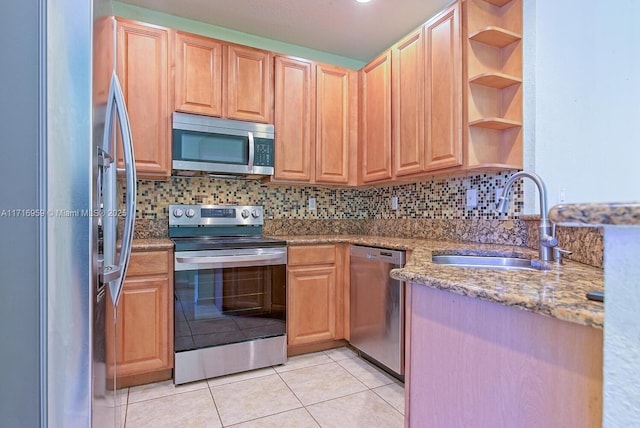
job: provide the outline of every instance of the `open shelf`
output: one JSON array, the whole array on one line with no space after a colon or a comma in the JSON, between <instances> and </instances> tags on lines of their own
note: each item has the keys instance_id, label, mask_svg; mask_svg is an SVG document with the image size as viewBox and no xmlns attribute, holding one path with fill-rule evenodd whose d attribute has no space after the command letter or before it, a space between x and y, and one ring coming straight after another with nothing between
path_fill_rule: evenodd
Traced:
<instances>
[{"instance_id":1,"label":"open shelf","mask_svg":"<svg viewBox=\"0 0 640 428\"><path fill-rule=\"evenodd\" d=\"M469 122L469 126L473 126L482 128L498 130L502 130L512 128L521 127L522 123L518 121L495 117L491 117L489 118L483 118Z\"/></svg>"},{"instance_id":2,"label":"open shelf","mask_svg":"<svg viewBox=\"0 0 640 428\"><path fill-rule=\"evenodd\" d=\"M494 88L501 89L508 87L513 85L522 83L522 79L502 73L491 72L487 72L474 76L469 79L469 82L472 83Z\"/></svg>"},{"instance_id":3,"label":"open shelf","mask_svg":"<svg viewBox=\"0 0 640 428\"><path fill-rule=\"evenodd\" d=\"M511 31L495 26L488 26L477 31L469 36L469 39L489 45L501 48L518 41L522 39L521 35Z\"/></svg>"},{"instance_id":4,"label":"open shelf","mask_svg":"<svg viewBox=\"0 0 640 428\"><path fill-rule=\"evenodd\" d=\"M500 7L512 1L513 0L483 0L486 2Z\"/></svg>"}]
</instances>

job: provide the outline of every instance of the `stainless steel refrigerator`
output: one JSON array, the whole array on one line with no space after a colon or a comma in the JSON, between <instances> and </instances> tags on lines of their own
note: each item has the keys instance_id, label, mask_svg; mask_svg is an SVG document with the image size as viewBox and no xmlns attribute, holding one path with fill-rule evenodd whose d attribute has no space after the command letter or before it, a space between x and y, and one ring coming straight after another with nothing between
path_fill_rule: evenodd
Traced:
<instances>
[{"instance_id":1,"label":"stainless steel refrigerator","mask_svg":"<svg viewBox=\"0 0 640 428\"><path fill-rule=\"evenodd\" d=\"M115 29L112 19L111 0L24 0L6 9L0 17L0 43L3 62L0 114L4 131L0 167L0 315L0 362L5 382L0 390L0 426L83 427L121 426L122 411L115 387L117 368L115 355L107 355L107 349L114 350L115 337L106 338L107 324L114 323L117 315L106 317L106 305L116 305L129 259L135 212L135 176L133 152L124 101L115 73Z\"/></svg>"}]
</instances>

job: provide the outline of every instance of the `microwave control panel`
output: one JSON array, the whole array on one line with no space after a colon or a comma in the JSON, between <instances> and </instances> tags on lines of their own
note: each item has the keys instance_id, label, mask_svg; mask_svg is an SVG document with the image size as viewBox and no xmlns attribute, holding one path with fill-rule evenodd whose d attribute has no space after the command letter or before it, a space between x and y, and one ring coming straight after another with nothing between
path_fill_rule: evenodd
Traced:
<instances>
[{"instance_id":1,"label":"microwave control panel","mask_svg":"<svg viewBox=\"0 0 640 428\"><path fill-rule=\"evenodd\" d=\"M254 165L259 166L265 166L274 167L274 143L273 139L260 138L256 137L254 140L255 146L255 150Z\"/></svg>"}]
</instances>

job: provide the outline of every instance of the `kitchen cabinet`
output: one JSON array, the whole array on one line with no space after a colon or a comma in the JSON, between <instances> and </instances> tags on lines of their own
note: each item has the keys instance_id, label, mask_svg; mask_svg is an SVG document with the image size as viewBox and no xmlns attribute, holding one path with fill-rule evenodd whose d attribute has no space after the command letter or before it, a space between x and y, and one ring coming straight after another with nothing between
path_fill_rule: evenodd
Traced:
<instances>
[{"instance_id":1,"label":"kitchen cabinet","mask_svg":"<svg viewBox=\"0 0 640 428\"><path fill-rule=\"evenodd\" d=\"M108 366L112 368L114 354L117 367L118 388L168 379L172 378L173 360L173 250L136 251L132 253L129 266L122 293L117 307L118 315L116 324L107 322L107 338L113 337L115 328L116 344L107 341L107 354L110 359ZM107 305L107 320L113 320L113 310L111 305Z\"/></svg>"},{"instance_id":2,"label":"kitchen cabinet","mask_svg":"<svg viewBox=\"0 0 640 428\"><path fill-rule=\"evenodd\" d=\"M356 183L355 176L352 172L356 167L357 109L357 72L348 69L295 58L277 56L275 60L275 110L276 148L275 173L272 182L297 182L344 185Z\"/></svg>"},{"instance_id":3,"label":"kitchen cabinet","mask_svg":"<svg viewBox=\"0 0 640 428\"><path fill-rule=\"evenodd\" d=\"M176 31L174 47L176 60L175 75L175 111L222 117L232 119L268 123L272 123L273 112L273 56L270 52L245 46L237 45L202 36Z\"/></svg>"},{"instance_id":4,"label":"kitchen cabinet","mask_svg":"<svg viewBox=\"0 0 640 428\"><path fill-rule=\"evenodd\" d=\"M226 56L226 84L223 89L227 103L225 116L232 119L269 123L272 123L273 97L273 81L272 66L273 56L270 52L234 44L229 44L225 46Z\"/></svg>"},{"instance_id":5,"label":"kitchen cabinet","mask_svg":"<svg viewBox=\"0 0 640 428\"><path fill-rule=\"evenodd\" d=\"M462 68L461 45L460 5L455 3L398 42L389 50L364 67L361 73L362 94L361 114L362 140L361 163L363 183L422 176L439 170L456 168L462 165L462 99L461 90Z\"/></svg>"},{"instance_id":6,"label":"kitchen cabinet","mask_svg":"<svg viewBox=\"0 0 640 428\"><path fill-rule=\"evenodd\" d=\"M175 111L214 116L222 116L222 58L223 42L213 39L177 31L175 35Z\"/></svg>"},{"instance_id":7,"label":"kitchen cabinet","mask_svg":"<svg viewBox=\"0 0 640 428\"><path fill-rule=\"evenodd\" d=\"M522 61L522 0L470 0L463 3L465 30L465 113L465 142L467 150L465 163L466 169L521 169L523 164L523 137L522 132L523 110Z\"/></svg>"},{"instance_id":8,"label":"kitchen cabinet","mask_svg":"<svg viewBox=\"0 0 640 428\"><path fill-rule=\"evenodd\" d=\"M387 50L360 70L360 142L359 146L360 152L360 182L365 184L372 182L386 180L392 178L391 156L391 50Z\"/></svg>"},{"instance_id":9,"label":"kitchen cabinet","mask_svg":"<svg viewBox=\"0 0 640 428\"><path fill-rule=\"evenodd\" d=\"M425 35L425 117L425 126L424 135L425 150L424 171L433 171L462 165L462 98L461 94L462 70L461 43L460 5L455 3L427 22L424 27Z\"/></svg>"},{"instance_id":10,"label":"kitchen cabinet","mask_svg":"<svg viewBox=\"0 0 640 428\"><path fill-rule=\"evenodd\" d=\"M425 68L424 57L424 28L421 27L393 46L392 51L392 79L393 91L392 95L393 145L393 171L395 176L399 177L423 172L425 163L424 125L425 121L424 114L424 72Z\"/></svg>"},{"instance_id":11,"label":"kitchen cabinet","mask_svg":"<svg viewBox=\"0 0 640 428\"><path fill-rule=\"evenodd\" d=\"M170 62L168 45L169 33L168 29L144 23L117 18L117 72L123 91L131 126L131 131L136 159L136 170L138 178L165 179L169 177L171 172L171 122L169 66ZM121 158L119 158L119 167L123 167Z\"/></svg>"},{"instance_id":12,"label":"kitchen cabinet","mask_svg":"<svg viewBox=\"0 0 640 428\"><path fill-rule=\"evenodd\" d=\"M315 75L313 63L309 61L281 56L275 56L275 150L274 181L289 181L310 182L315 180L315 168L312 168L312 160L315 156L314 150L315 146Z\"/></svg>"},{"instance_id":13,"label":"kitchen cabinet","mask_svg":"<svg viewBox=\"0 0 640 428\"><path fill-rule=\"evenodd\" d=\"M344 248L330 244L325 245L295 246L288 247L287 284L287 338L290 351L298 345L306 345L326 343L331 346L332 341L344 339L344 277L343 260Z\"/></svg>"},{"instance_id":14,"label":"kitchen cabinet","mask_svg":"<svg viewBox=\"0 0 640 428\"><path fill-rule=\"evenodd\" d=\"M592 427L600 427L602 422L602 391L603 337L602 330L577 324L503 305L411 283L407 293L406 407L407 427L440 426Z\"/></svg>"}]
</instances>

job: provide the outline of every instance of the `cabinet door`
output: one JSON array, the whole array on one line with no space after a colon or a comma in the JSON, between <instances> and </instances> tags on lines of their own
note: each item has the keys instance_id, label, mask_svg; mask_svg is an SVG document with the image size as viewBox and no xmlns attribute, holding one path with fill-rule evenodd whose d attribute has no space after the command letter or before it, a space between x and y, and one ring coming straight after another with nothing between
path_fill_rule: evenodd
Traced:
<instances>
[{"instance_id":1,"label":"cabinet door","mask_svg":"<svg viewBox=\"0 0 640 428\"><path fill-rule=\"evenodd\" d=\"M176 61L175 76L175 110L190 113L215 116L222 116L222 43L213 39L180 32L176 32L175 45L175 57Z\"/></svg>"},{"instance_id":2,"label":"cabinet door","mask_svg":"<svg viewBox=\"0 0 640 428\"><path fill-rule=\"evenodd\" d=\"M287 317L288 345L297 345L336 339L336 277L335 266L323 266L298 267L288 270L288 290Z\"/></svg>"},{"instance_id":3,"label":"cabinet door","mask_svg":"<svg viewBox=\"0 0 640 428\"><path fill-rule=\"evenodd\" d=\"M173 292L172 251L157 251L135 252L131 255L130 265L118 305L116 322L107 322L107 338L113 338L115 329L115 343L107 341L107 355L110 370L113 370L113 354L116 361L118 378L169 369L173 368ZM114 319L112 305L107 304L107 321ZM109 303L111 298L107 297Z\"/></svg>"},{"instance_id":4,"label":"cabinet door","mask_svg":"<svg viewBox=\"0 0 640 428\"><path fill-rule=\"evenodd\" d=\"M343 68L325 65L316 65L317 88L316 141L315 147L316 171L316 183L335 183L346 184L349 180L350 151L351 147L351 130L352 122L350 101L353 82L352 71Z\"/></svg>"},{"instance_id":5,"label":"cabinet door","mask_svg":"<svg viewBox=\"0 0 640 428\"><path fill-rule=\"evenodd\" d=\"M425 25L426 51L425 109L425 137L426 141L425 164L425 170L433 170L457 166L462 164L462 102L461 93L462 81L461 38L459 5L457 2Z\"/></svg>"},{"instance_id":6,"label":"cabinet door","mask_svg":"<svg viewBox=\"0 0 640 428\"><path fill-rule=\"evenodd\" d=\"M123 90L129 116L136 160L136 168L139 178L165 178L171 175L171 109L169 103L169 70L168 47L168 29L131 21L118 19L117 28L117 73Z\"/></svg>"},{"instance_id":7,"label":"cabinet door","mask_svg":"<svg viewBox=\"0 0 640 428\"><path fill-rule=\"evenodd\" d=\"M361 109L360 113L361 127L360 135L361 141L360 161L361 175L361 181L365 183L389 179L391 179L391 50L384 53L366 66L361 71Z\"/></svg>"},{"instance_id":8,"label":"cabinet door","mask_svg":"<svg viewBox=\"0 0 640 428\"><path fill-rule=\"evenodd\" d=\"M392 52L393 65L392 69L393 89L393 167L394 177L423 172L424 168L424 59L424 43L423 28L420 28L395 45Z\"/></svg>"},{"instance_id":9,"label":"cabinet door","mask_svg":"<svg viewBox=\"0 0 640 428\"><path fill-rule=\"evenodd\" d=\"M238 45L227 45L226 49L227 53L227 86L226 90L227 108L226 117L233 119L272 123L273 98L272 57L269 52Z\"/></svg>"},{"instance_id":10,"label":"cabinet door","mask_svg":"<svg viewBox=\"0 0 640 428\"><path fill-rule=\"evenodd\" d=\"M309 182L315 178L312 169L312 155L314 151L313 132L315 103L313 66L310 62L277 56L275 60L275 164L274 179L279 180Z\"/></svg>"}]
</instances>

